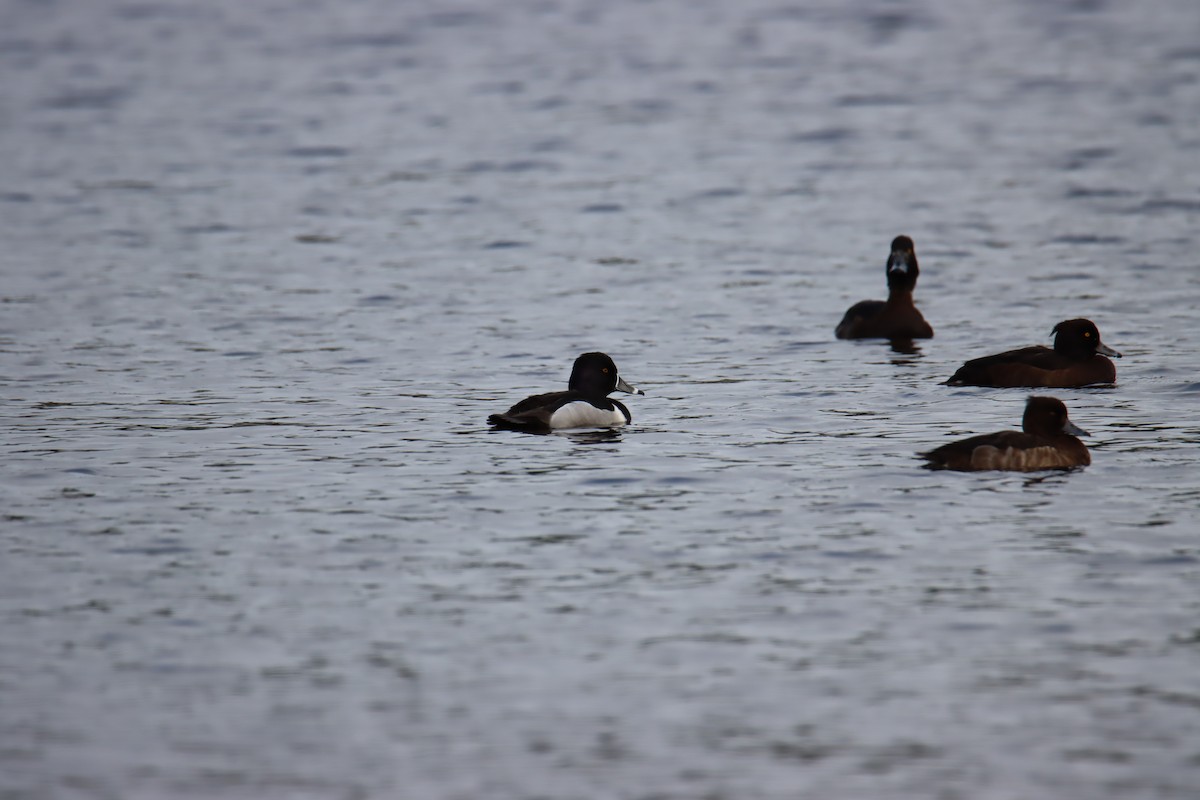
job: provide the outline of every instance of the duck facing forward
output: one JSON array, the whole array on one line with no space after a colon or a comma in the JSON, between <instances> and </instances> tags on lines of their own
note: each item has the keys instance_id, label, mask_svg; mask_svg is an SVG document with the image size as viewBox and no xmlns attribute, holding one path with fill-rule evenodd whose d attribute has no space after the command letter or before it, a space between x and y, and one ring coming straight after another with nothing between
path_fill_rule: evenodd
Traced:
<instances>
[{"instance_id":1,"label":"duck facing forward","mask_svg":"<svg viewBox=\"0 0 1200 800\"><path fill-rule=\"evenodd\" d=\"M1026 472L1053 469L1067 469L1090 465L1091 459L1087 448L1077 437L1088 433L1070 422L1065 404L1053 397L1030 396L1025 407L1021 432L1011 430L976 436L944 445L919 455L928 462L925 466L931 469L947 469L963 471L1004 470Z\"/></svg>"},{"instance_id":2,"label":"duck facing forward","mask_svg":"<svg viewBox=\"0 0 1200 800\"><path fill-rule=\"evenodd\" d=\"M838 339L883 338L902 340L933 338L933 329L914 305L913 293L919 274L919 267L912 238L902 235L895 238L891 245L891 251L886 263L886 276L889 289L888 301L865 300L855 304L847 311L834 331Z\"/></svg>"},{"instance_id":3,"label":"duck facing forward","mask_svg":"<svg viewBox=\"0 0 1200 800\"><path fill-rule=\"evenodd\" d=\"M1118 358L1122 355L1101 342L1098 327L1089 319L1071 319L1059 323L1051 330L1054 337L1053 348L1038 345L1013 350L968 361L945 382L949 385L965 385L999 387L1027 387L1074 388L1096 384L1115 383L1116 367L1106 356Z\"/></svg>"},{"instance_id":4,"label":"duck facing forward","mask_svg":"<svg viewBox=\"0 0 1200 800\"><path fill-rule=\"evenodd\" d=\"M488 423L499 428L534 433L544 433L554 430L577 428L622 426L631 422L631 414L625 405L607 396L614 391L645 395L643 391L629 384L619 376L615 363L608 355L599 352L583 353L575 360L570 377L567 391L553 392L531 396L514 405L507 412L489 415Z\"/></svg>"}]
</instances>

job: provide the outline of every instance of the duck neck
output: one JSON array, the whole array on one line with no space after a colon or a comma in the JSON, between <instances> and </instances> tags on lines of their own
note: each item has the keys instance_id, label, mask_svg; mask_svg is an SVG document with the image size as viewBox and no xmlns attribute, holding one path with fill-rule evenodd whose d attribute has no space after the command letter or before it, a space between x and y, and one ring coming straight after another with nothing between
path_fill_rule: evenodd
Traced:
<instances>
[{"instance_id":1,"label":"duck neck","mask_svg":"<svg viewBox=\"0 0 1200 800\"><path fill-rule=\"evenodd\" d=\"M910 287L897 288L890 290L886 304L890 308L914 308L913 291Z\"/></svg>"}]
</instances>

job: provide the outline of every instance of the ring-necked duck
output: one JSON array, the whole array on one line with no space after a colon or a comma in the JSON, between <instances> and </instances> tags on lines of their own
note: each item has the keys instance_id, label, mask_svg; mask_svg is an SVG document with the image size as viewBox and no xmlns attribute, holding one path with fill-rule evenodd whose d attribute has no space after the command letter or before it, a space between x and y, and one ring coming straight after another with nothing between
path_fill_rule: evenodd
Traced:
<instances>
[{"instance_id":1,"label":"ring-necked duck","mask_svg":"<svg viewBox=\"0 0 1200 800\"><path fill-rule=\"evenodd\" d=\"M1000 387L1034 387L1067 388L1115 382L1116 372L1114 364L1106 356L1121 357L1120 353L1103 344L1096 325L1088 319L1074 319L1058 323L1053 329L1054 341L1053 349L1041 345L1022 348L967 361L946 383L950 385L966 385Z\"/></svg>"},{"instance_id":2,"label":"ring-necked duck","mask_svg":"<svg viewBox=\"0 0 1200 800\"><path fill-rule=\"evenodd\" d=\"M1056 398L1032 396L1027 401L1022 423L1023 431L1005 431L972 437L945 445L919 455L928 462L925 466L931 469L948 469L964 471L998 470L1021 471L1034 471L1050 469L1066 469L1088 465L1091 461L1088 449L1076 436L1089 434L1070 422L1065 405Z\"/></svg>"},{"instance_id":3,"label":"ring-necked duck","mask_svg":"<svg viewBox=\"0 0 1200 800\"><path fill-rule=\"evenodd\" d=\"M933 330L914 305L912 295L920 272L912 238L898 235L892 242L891 251L886 263L886 272L889 294L887 301L862 301L851 306L835 330L838 339L882 338L905 340L934 337Z\"/></svg>"},{"instance_id":4,"label":"ring-necked duck","mask_svg":"<svg viewBox=\"0 0 1200 800\"><path fill-rule=\"evenodd\" d=\"M492 414L487 418L490 424L501 428L526 432L543 433L558 429L621 426L631 422L631 414L624 404L607 396L610 392L619 391L634 394L646 394L641 390L632 386L619 376L616 365L607 354L596 352L581 354L574 362L567 391L546 393L529 397L513 406L504 414Z\"/></svg>"}]
</instances>

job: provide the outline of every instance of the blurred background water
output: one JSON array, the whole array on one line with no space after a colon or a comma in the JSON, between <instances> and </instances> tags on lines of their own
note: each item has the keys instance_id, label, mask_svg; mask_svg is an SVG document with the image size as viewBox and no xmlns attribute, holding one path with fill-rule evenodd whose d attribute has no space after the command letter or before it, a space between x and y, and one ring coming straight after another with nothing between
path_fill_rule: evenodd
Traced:
<instances>
[{"instance_id":1,"label":"blurred background water","mask_svg":"<svg viewBox=\"0 0 1200 800\"><path fill-rule=\"evenodd\" d=\"M0 356L4 457L0 466L0 796L7 798L863 798L1195 797L1200 781L1199 308L1200 304L1200 7L1192 0L1010 2L895 0L318 2L3 0L0 4ZM965 358L1047 340L1055 322L1083 315L1096 321L1106 342L1122 352L1116 387L1055 391L1090 435L1094 464L1082 472L1026 475L927 473L912 454L957 437L1018 426L1027 391L939 386ZM648 396L629 399L635 425L618 433L530 436L488 431L483 419L530 393L562 388L575 355L604 349ZM914 237L923 270L916 300L937 333L912 353L832 337L850 303L883 296L887 243L900 232Z\"/></svg>"}]
</instances>

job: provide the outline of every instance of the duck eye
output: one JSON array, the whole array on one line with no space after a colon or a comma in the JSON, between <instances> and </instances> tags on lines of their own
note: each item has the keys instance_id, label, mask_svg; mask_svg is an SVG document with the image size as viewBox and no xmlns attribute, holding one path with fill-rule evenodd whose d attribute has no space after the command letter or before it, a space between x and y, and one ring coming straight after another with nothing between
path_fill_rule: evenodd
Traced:
<instances>
[{"instance_id":1,"label":"duck eye","mask_svg":"<svg viewBox=\"0 0 1200 800\"><path fill-rule=\"evenodd\" d=\"M1090 331L1085 331L1083 335L1084 335L1085 338L1091 338L1091 334L1092 335Z\"/></svg>"},{"instance_id":2,"label":"duck eye","mask_svg":"<svg viewBox=\"0 0 1200 800\"><path fill-rule=\"evenodd\" d=\"M602 372L605 374L607 374L609 373L609 369L607 368L602 368Z\"/></svg>"}]
</instances>

